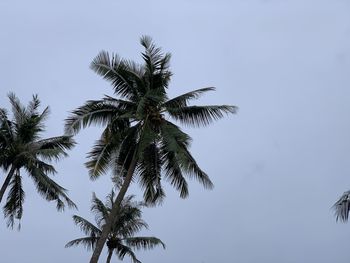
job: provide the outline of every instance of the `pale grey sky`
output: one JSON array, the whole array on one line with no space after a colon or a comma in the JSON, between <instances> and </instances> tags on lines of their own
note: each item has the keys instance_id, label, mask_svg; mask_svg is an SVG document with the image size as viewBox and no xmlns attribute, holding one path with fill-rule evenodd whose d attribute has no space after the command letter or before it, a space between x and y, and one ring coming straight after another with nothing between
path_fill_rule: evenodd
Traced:
<instances>
[{"instance_id":1,"label":"pale grey sky","mask_svg":"<svg viewBox=\"0 0 350 263\"><path fill-rule=\"evenodd\" d=\"M157 45L172 53L172 70L174 74L169 93L174 95L198 88L209 86L217 86L217 91L203 98L199 103L216 104L234 104L240 107L238 115L229 117L203 129L186 129L194 139L191 150L204 170L208 172L215 184L214 191L207 191L195 182L190 182L190 198L182 201L173 189L167 187L168 196L163 206L144 210L145 218L150 226L150 231L143 233L160 237L167 245L167 250L157 249L138 254L143 263L212 263L217 262L258 263L312 263L349 263L350 224L337 224L330 208L343 191L350 189L350 15L350 2L345 0L308 0L154 1L85 1L33 1L0 0L0 107L9 107L6 94L12 90L26 103L33 93L38 93L44 105L50 105L52 113L47 123L49 136L61 134L64 120L70 111L88 99L96 99L113 92L109 85L89 69L89 63L102 49L119 54L124 57L140 61L139 36L146 34L152 36ZM64 249L65 242L82 235L71 220L72 213L76 213L93 220L89 210L92 190L102 199L109 191L111 186L108 176L91 183L83 165L86 153L99 135L99 129L91 128L76 136L79 145L70 153L70 157L57 164L58 172L57 181L70 190L70 195L79 206L79 211L56 212L54 205L42 200L29 179L25 183L26 198L21 232L7 229L4 220L0 221L0 246L1 262L8 263L32 262L40 263L87 262L90 254L80 247ZM130 192L140 195L139 187L133 187Z\"/></svg>"}]
</instances>

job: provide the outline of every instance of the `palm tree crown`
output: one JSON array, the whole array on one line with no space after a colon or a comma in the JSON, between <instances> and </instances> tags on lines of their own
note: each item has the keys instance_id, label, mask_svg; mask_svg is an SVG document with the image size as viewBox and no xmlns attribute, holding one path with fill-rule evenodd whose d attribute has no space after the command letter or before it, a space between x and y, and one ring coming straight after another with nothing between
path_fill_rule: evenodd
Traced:
<instances>
[{"instance_id":1,"label":"palm tree crown","mask_svg":"<svg viewBox=\"0 0 350 263\"><path fill-rule=\"evenodd\" d=\"M149 204L155 204L161 202L165 196L161 181L162 177L180 192L180 197L184 198L188 196L188 185L185 177L193 178L200 182L205 188L212 188L213 184L206 173L199 166L189 151L191 139L189 135L185 133L175 124L171 120L178 121L185 125L197 127L205 126L227 114L236 112L236 107L227 105L195 106L189 106L189 101L197 98L204 93L215 89L211 87L195 90L171 99L167 97L167 90L172 75L169 69L170 53L165 54L153 44L149 37L141 37L141 45L146 49L142 54L144 64L140 65L128 60L122 59L117 55L110 56L107 52L103 51L92 61L91 67L94 71L112 84L116 97L106 96L99 100L90 100L72 112L66 121L66 133L71 134L79 133L80 129L93 124L103 125L105 128L100 138L95 144L88 156L89 160L86 164L91 178L95 179L112 168L114 176L118 176L122 183L120 190L116 198L110 217L107 221L92 257L90 263L96 263L101 252L109 230L113 221L117 216L120 204L123 199L132 180L138 180L144 192L144 200Z\"/></svg>"},{"instance_id":2,"label":"palm tree crown","mask_svg":"<svg viewBox=\"0 0 350 263\"><path fill-rule=\"evenodd\" d=\"M222 118L225 113L236 113L236 107L227 105L195 106L188 105L189 101L197 98L205 92L214 91L212 87L195 90L171 99L166 95L171 75L169 68L170 53L164 54L154 45L149 37L141 37L141 43L146 50L142 55L145 64L140 65L103 51L92 61L91 67L94 71L112 84L115 94L118 98L107 96L99 100L91 100L72 112L66 123L66 132L71 133L77 133L81 128L93 124L97 124L105 126L104 132L89 154L90 161L86 163L92 179L95 179L112 167L115 171L114 175L125 175L133 159L135 159L135 173L144 191L145 200L152 203L159 201L165 196L161 184L161 171L164 171L164 178L179 191L182 198L188 197L188 186L184 176L197 179L205 188L212 188L213 184L206 173L202 171L188 150L191 142L190 136L183 132L177 125L170 121L172 119L188 126L196 127L205 126L218 119Z\"/></svg>"},{"instance_id":3,"label":"palm tree crown","mask_svg":"<svg viewBox=\"0 0 350 263\"><path fill-rule=\"evenodd\" d=\"M38 96L34 95L27 107L24 107L13 93L9 93L9 98L12 108L13 120L9 119L8 112L4 109L0 109L0 166L3 170L8 172L0 191L0 203L5 193L6 189L9 188L8 194L4 208L4 212L5 216L8 220L7 225L13 227L15 219L21 219L23 212L23 205L25 193L22 187L22 180L21 169L23 168L33 180L39 193L48 201L56 201L56 206L58 210L64 209L65 203L72 208L76 205L70 200L66 194L66 190L51 179L48 175L56 173L55 169L50 163L50 161L56 161L67 155L66 150L73 148L74 142L70 136L63 136L41 139L41 133L44 132L44 122L47 118L49 113L49 107L45 108L41 113L38 110L40 103Z\"/></svg>"},{"instance_id":4,"label":"palm tree crown","mask_svg":"<svg viewBox=\"0 0 350 263\"><path fill-rule=\"evenodd\" d=\"M134 263L140 263L132 249L151 249L158 245L165 247L164 243L159 239L155 237L135 237L135 234L144 228L148 228L147 223L142 218L142 213L141 209L144 203L133 201L133 196L127 196L122 203L118 218L114 223L108 235L107 241L108 255L107 262L109 262L113 252L122 260L126 254L130 256ZM91 210L95 215L96 226L85 219L76 215L73 216L74 223L79 226L86 236L71 241L66 244L66 247L81 245L88 249L93 249L102 231L102 227L105 223L113 206L115 195L114 190L107 197L107 201L105 204L93 194Z\"/></svg>"}]
</instances>

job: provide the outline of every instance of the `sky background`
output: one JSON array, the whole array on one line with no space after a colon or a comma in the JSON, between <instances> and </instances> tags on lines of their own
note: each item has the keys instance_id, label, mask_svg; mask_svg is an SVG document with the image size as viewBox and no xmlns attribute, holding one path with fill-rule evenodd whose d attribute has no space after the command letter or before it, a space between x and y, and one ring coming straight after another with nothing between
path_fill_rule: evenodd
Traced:
<instances>
[{"instance_id":1,"label":"sky background","mask_svg":"<svg viewBox=\"0 0 350 263\"><path fill-rule=\"evenodd\" d=\"M168 94L173 96L201 87L214 86L218 89L199 100L199 104L231 104L239 106L239 112L203 129L185 129L193 138L192 152L201 166L210 176L216 187L211 191L204 190L197 182L190 182L190 197L183 201L171 187L166 186L167 198L162 206L145 210L144 217L151 229L140 234L158 236L168 245L166 251L159 248L138 254L143 263L212 263L217 262L258 263L312 263L349 263L350 224L336 223L331 207L340 195L350 188L350 73L350 2L345 0L234 0L121 1L117 0L33 1L0 0L0 107L9 108L7 93L13 91L26 104L33 93L38 93L43 106L49 105L52 112L48 121L46 137L62 134L64 120L70 111L88 100L101 98L105 94L113 94L110 85L89 69L90 61L102 50L115 52L126 58L141 62L139 39L141 35L151 35L158 46L172 53L171 67L174 74ZM70 156L56 165L58 172L54 179L69 190L70 197L79 205L79 211L67 210L63 213L56 212L55 205L45 201L37 194L31 180L25 180L26 197L21 231L6 228L5 220L0 221L0 245L1 263L34 262L40 263L87 262L91 254L82 247L64 249L65 242L83 235L70 218L75 213L93 221L93 215L88 211L93 190L102 200L112 187L108 174L94 182L90 181L83 164L86 160L86 154L100 133L100 128L90 128L82 131L76 138L78 145L70 152ZM141 191L134 185L129 192L141 197ZM105 262L106 254L104 250L101 262Z\"/></svg>"}]
</instances>

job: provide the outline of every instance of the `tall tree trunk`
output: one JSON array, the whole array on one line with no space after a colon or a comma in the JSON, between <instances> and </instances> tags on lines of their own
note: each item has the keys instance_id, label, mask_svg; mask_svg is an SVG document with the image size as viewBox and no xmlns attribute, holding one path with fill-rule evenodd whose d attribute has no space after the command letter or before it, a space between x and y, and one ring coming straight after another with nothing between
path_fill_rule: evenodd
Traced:
<instances>
[{"instance_id":1,"label":"tall tree trunk","mask_svg":"<svg viewBox=\"0 0 350 263\"><path fill-rule=\"evenodd\" d=\"M90 263L97 263L107 238L112 226L113 222L115 222L117 216L119 212L121 203L123 199L132 180L132 177L136 167L137 160L136 153L134 153L134 155L127 172L127 174L125 178L122 186L114 202L112 209L108 218L105 225L103 226L101 235L97 242L92 256L90 260Z\"/></svg>"},{"instance_id":2,"label":"tall tree trunk","mask_svg":"<svg viewBox=\"0 0 350 263\"><path fill-rule=\"evenodd\" d=\"M106 263L110 263L111 257L112 257L113 249L109 249L108 255Z\"/></svg>"},{"instance_id":3,"label":"tall tree trunk","mask_svg":"<svg viewBox=\"0 0 350 263\"><path fill-rule=\"evenodd\" d=\"M12 166L2 186L0 190L0 203L1 203L3 196L13 176L16 169L14 166Z\"/></svg>"}]
</instances>

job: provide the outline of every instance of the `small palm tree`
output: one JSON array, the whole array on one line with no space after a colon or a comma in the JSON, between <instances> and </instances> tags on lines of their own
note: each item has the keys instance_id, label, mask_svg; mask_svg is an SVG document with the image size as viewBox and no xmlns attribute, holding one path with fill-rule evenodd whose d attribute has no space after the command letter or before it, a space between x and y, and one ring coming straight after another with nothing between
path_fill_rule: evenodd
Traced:
<instances>
[{"instance_id":1,"label":"small palm tree","mask_svg":"<svg viewBox=\"0 0 350 263\"><path fill-rule=\"evenodd\" d=\"M98 74L111 83L117 98L106 96L100 100L91 100L72 112L66 122L66 133L71 134L76 134L83 128L93 124L104 125L105 129L89 155L90 159L86 164L92 180L107 172L112 167L115 175L119 176L124 180L114 203L115 205L105 225L100 239L91 259L90 263L96 263L104 245L110 228L118 213L119 206L133 178L137 178L144 192L144 198L147 203L160 203L165 196L162 185L162 177L180 192L180 197L184 198L188 197L188 184L185 177L197 180L206 188L212 188L213 184L206 173L200 168L189 150L191 139L189 135L185 133L175 124L170 120L174 120L191 127L198 127L205 126L223 117L227 114L236 112L236 107L228 105L190 106L189 101L197 98L204 93L215 90L211 87L195 90L170 99L168 98L167 91L172 73L169 69L170 53L164 54L155 46L149 37L141 37L141 43L145 50L141 55L144 61L142 65L120 58L116 55L111 56L106 52L102 51L91 63L91 68Z\"/></svg>"},{"instance_id":2,"label":"small palm tree","mask_svg":"<svg viewBox=\"0 0 350 263\"><path fill-rule=\"evenodd\" d=\"M56 201L56 206L58 210L64 209L65 203L70 207L76 207L66 194L66 190L51 179L48 175L56 173L55 169L49 162L53 160L57 161L62 157L67 155L66 150L70 149L74 146L74 142L70 136L63 136L41 139L41 133L44 132L44 122L47 118L49 113L49 108L47 107L40 113L38 110L40 103L37 95L34 95L27 107L23 106L14 94L10 93L8 97L12 106L13 120L10 120L7 111L4 109L0 108L0 166L7 174L0 190L0 204L7 188L9 188L8 194L4 208L4 212L5 216L8 220L7 225L13 227L15 219L21 220L23 212L23 205L25 194L22 185L22 177L21 170L25 170L28 176L32 178L36 186L38 192L48 201Z\"/></svg>"},{"instance_id":3,"label":"small palm tree","mask_svg":"<svg viewBox=\"0 0 350 263\"><path fill-rule=\"evenodd\" d=\"M339 220L343 222L347 222L349 218L350 206L350 191L346 191L348 192L344 192L343 194L333 206L334 211L335 209L335 213L336 221L338 221Z\"/></svg>"},{"instance_id":4,"label":"small palm tree","mask_svg":"<svg viewBox=\"0 0 350 263\"><path fill-rule=\"evenodd\" d=\"M155 237L134 237L135 234L144 228L148 228L147 223L141 219L142 214L141 207L144 206L142 203L133 201L133 196L127 196L121 204L118 218L113 224L108 236L106 244L107 244L108 252L107 263L110 262L113 252L122 260L126 254L132 259L134 263L140 263L132 249L151 249L158 245L165 247L164 243L159 239ZM94 248L102 232L102 227L108 218L114 203L115 194L113 190L107 197L107 201L105 204L93 194L91 210L95 215L96 226L80 216L74 215L73 219L74 223L88 236L73 240L67 243L66 247L82 245L89 250Z\"/></svg>"}]
</instances>

